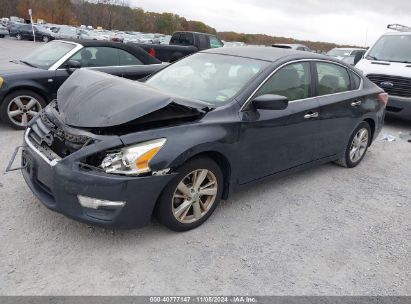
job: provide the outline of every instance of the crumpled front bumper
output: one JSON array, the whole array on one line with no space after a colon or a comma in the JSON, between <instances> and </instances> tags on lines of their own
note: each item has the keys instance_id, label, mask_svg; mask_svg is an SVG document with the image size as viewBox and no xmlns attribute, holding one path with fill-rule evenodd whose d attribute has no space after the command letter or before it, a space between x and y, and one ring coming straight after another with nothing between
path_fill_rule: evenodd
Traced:
<instances>
[{"instance_id":1,"label":"crumpled front bumper","mask_svg":"<svg viewBox=\"0 0 411 304\"><path fill-rule=\"evenodd\" d=\"M157 200L161 192L174 176L174 174L170 174L158 176L130 177L116 175L90 170L86 170L79 167L79 161L74 157L68 157L61 160L52 162L48 161L36 147L31 144L26 136L22 154L23 176L27 184L38 199L48 208L76 220L100 226L114 228L137 228L142 227L149 223ZM106 207L98 209L87 208L80 205L78 195L109 201L117 201L126 202L123 207Z\"/></svg>"}]
</instances>

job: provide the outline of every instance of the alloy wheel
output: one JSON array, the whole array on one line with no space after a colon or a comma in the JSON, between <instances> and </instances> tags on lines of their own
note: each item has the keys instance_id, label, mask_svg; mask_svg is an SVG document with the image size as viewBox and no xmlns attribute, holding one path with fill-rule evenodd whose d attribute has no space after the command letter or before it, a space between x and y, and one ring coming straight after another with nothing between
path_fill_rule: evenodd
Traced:
<instances>
[{"instance_id":1,"label":"alloy wheel","mask_svg":"<svg viewBox=\"0 0 411 304\"><path fill-rule=\"evenodd\" d=\"M22 36L19 34L17 34L16 37L17 40L22 40Z\"/></svg>"},{"instance_id":2,"label":"alloy wheel","mask_svg":"<svg viewBox=\"0 0 411 304\"><path fill-rule=\"evenodd\" d=\"M350 158L351 162L355 163L359 161L362 158L366 151L368 146L369 138L368 130L364 128L361 128L356 134L353 139L350 149Z\"/></svg>"},{"instance_id":3,"label":"alloy wheel","mask_svg":"<svg viewBox=\"0 0 411 304\"><path fill-rule=\"evenodd\" d=\"M210 171L206 169L200 169L193 171L184 177L177 186L172 199L172 211L175 218L180 222L185 224L192 223L197 221L207 214L215 202L218 191L218 185L216 176Z\"/></svg>"},{"instance_id":4,"label":"alloy wheel","mask_svg":"<svg viewBox=\"0 0 411 304\"><path fill-rule=\"evenodd\" d=\"M10 120L16 125L25 127L30 120L34 117L41 111L42 107L38 100L33 97L29 96L18 96L13 99L10 102L7 109L7 113Z\"/></svg>"}]
</instances>

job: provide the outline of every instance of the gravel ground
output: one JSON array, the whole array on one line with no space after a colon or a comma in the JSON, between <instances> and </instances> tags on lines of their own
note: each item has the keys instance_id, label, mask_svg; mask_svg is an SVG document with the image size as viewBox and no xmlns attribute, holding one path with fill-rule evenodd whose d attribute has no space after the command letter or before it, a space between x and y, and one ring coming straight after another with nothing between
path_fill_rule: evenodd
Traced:
<instances>
[{"instance_id":1,"label":"gravel ground","mask_svg":"<svg viewBox=\"0 0 411 304\"><path fill-rule=\"evenodd\" d=\"M382 133L397 135L397 141L389 142L380 140L374 143L361 165L354 169L346 169L328 164L284 178L270 181L236 194L220 205L213 216L201 228L185 233L173 233L155 223L141 230L114 231L91 227L68 219L43 207L26 186L19 172L2 174L13 150L22 140L22 132L12 130L0 123L0 222L0 295L147 295L151 294L186 295L204 294L285 295L411 295L411 186L411 144L398 138L399 132L411 132L411 123L388 121ZM0 62L12 58L18 58L40 44L0 39Z\"/></svg>"}]
</instances>

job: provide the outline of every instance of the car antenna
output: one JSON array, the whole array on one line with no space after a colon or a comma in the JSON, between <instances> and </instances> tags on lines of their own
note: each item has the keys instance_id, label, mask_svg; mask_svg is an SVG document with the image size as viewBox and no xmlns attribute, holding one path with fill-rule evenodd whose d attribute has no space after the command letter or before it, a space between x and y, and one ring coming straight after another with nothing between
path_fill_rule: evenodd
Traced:
<instances>
[{"instance_id":1,"label":"car antenna","mask_svg":"<svg viewBox=\"0 0 411 304\"><path fill-rule=\"evenodd\" d=\"M406 25L396 24L390 24L386 27L389 29L390 29L402 32L411 32L411 27L405 26Z\"/></svg>"}]
</instances>

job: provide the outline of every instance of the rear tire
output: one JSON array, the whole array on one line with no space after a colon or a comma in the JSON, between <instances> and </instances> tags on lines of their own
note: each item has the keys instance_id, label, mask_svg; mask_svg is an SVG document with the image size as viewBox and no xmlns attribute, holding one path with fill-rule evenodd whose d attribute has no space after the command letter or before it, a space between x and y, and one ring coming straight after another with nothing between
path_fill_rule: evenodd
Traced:
<instances>
[{"instance_id":1,"label":"rear tire","mask_svg":"<svg viewBox=\"0 0 411 304\"><path fill-rule=\"evenodd\" d=\"M211 159L202 157L193 159L181 166L178 170L178 174L164 189L156 206L155 215L159 221L161 223L170 229L176 231L187 231L195 228L199 226L207 220L215 210L221 199L224 183L222 171L218 165Z\"/></svg>"},{"instance_id":2,"label":"rear tire","mask_svg":"<svg viewBox=\"0 0 411 304\"><path fill-rule=\"evenodd\" d=\"M29 90L19 90L13 92L6 96L1 104L0 109L0 117L2 121L10 126L15 129L20 130L25 129L28 122L40 112L42 108L46 107L46 102L41 96L34 92Z\"/></svg>"},{"instance_id":3,"label":"rear tire","mask_svg":"<svg viewBox=\"0 0 411 304\"><path fill-rule=\"evenodd\" d=\"M0 38L4 38L6 36L4 35L0 35Z\"/></svg>"},{"instance_id":4,"label":"rear tire","mask_svg":"<svg viewBox=\"0 0 411 304\"><path fill-rule=\"evenodd\" d=\"M349 168L353 168L357 166L362 160L366 154L367 150L370 145L372 138L371 128L367 122L362 122L352 133L344 151L343 157L334 162L343 167Z\"/></svg>"},{"instance_id":5,"label":"rear tire","mask_svg":"<svg viewBox=\"0 0 411 304\"><path fill-rule=\"evenodd\" d=\"M43 36L42 39L43 42L48 43L50 41L49 37L45 36Z\"/></svg>"}]
</instances>

